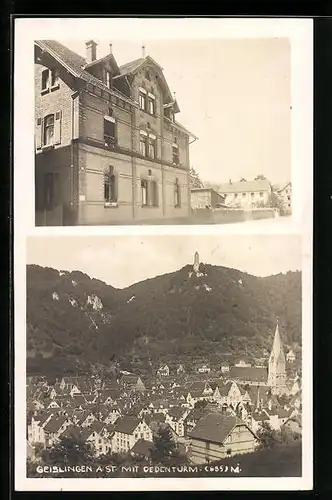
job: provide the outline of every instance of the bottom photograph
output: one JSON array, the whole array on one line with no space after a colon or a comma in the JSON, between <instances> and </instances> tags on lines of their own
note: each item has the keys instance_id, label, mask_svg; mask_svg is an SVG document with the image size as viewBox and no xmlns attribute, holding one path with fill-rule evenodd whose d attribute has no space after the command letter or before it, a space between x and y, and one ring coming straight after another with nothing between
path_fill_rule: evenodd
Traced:
<instances>
[{"instance_id":1,"label":"bottom photograph","mask_svg":"<svg viewBox=\"0 0 332 500\"><path fill-rule=\"evenodd\" d=\"M26 295L27 299L26 355L26 478L200 477L302 477L302 322L301 237L293 235L102 236L34 236L27 239Z\"/></svg>"}]
</instances>

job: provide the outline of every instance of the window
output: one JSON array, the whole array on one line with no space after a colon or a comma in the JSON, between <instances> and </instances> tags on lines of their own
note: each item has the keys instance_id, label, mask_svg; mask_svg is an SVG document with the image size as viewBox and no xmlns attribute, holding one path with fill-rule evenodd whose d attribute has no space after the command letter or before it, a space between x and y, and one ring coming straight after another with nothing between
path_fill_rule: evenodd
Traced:
<instances>
[{"instance_id":1,"label":"window","mask_svg":"<svg viewBox=\"0 0 332 500\"><path fill-rule=\"evenodd\" d=\"M147 103L147 93L145 89L141 88L139 90L139 106L141 110L146 111Z\"/></svg>"},{"instance_id":2,"label":"window","mask_svg":"<svg viewBox=\"0 0 332 500\"><path fill-rule=\"evenodd\" d=\"M251 195L252 199L255 195L255 193L252 192Z\"/></svg>"},{"instance_id":3,"label":"window","mask_svg":"<svg viewBox=\"0 0 332 500\"><path fill-rule=\"evenodd\" d=\"M59 82L58 71L56 70L52 70L51 73L51 86L53 87L57 86Z\"/></svg>"},{"instance_id":4,"label":"window","mask_svg":"<svg viewBox=\"0 0 332 500\"><path fill-rule=\"evenodd\" d=\"M45 90L49 88L49 81L50 73L48 69L42 71L42 90Z\"/></svg>"},{"instance_id":5,"label":"window","mask_svg":"<svg viewBox=\"0 0 332 500\"><path fill-rule=\"evenodd\" d=\"M151 202L152 206L158 206L158 185L156 181L151 181Z\"/></svg>"},{"instance_id":6,"label":"window","mask_svg":"<svg viewBox=\"0 0 332 500\"><path fill-rule=\"evenodd\" d=\"M42 89L40 90L44 91L48 90L57 86L59 82L58 72L59 71L55 70L46 69L42 71Z\"/></svg>"},{"instance_id":7,"label":"window","mask_svg":"<svg viewBox=\"0 0 332 500\"><path fill-rule=\"evenodd\" d=\"M261 192L259 193L260 197L263 197L263 192Z\"/></svg>"},{"instance_id":8,"label":"window","mask_svg":"<svg viewBox=\"0 0 332 500\"><path fill-rule=\"evenodd\" d=\"M175 138L173 143L172 146L172 160L173 164L178 165L179 163L179 149L177 141L177 138Z\"/></svg>"},{"instance_id":9,"label":"window","mask_svg":"<svg viewBox=\"0 0 332 500\"><path fill-rule=\"evenodd\" d=\"M236 192L234 196L236 199L238 196L238 194Z\"/></svg>"},{"instance_id":10,"label":"window","mask_svg":"<svg viewBox=\"0 0 332 500\"><path fill-rule=\"evenodd\" d=\"M54 116L53 114L47 116L44 121L44 133L43 144L46 146L53 145L54 143Z\"/></svg>"},{"instance_id":11,"label":"window","mask_svg":"<svg viewBox=\"0 0 332 500\"><path fill-rule=\"evenodd\" d=\"M106 145L114 145L116 142L116 122L113 116L104 116L104 141Z\"/></svg>"},{"instance_id":12,"label":"window","mask_svg":"<svg viewBox=\"0 0 332 500\"><path fill-rule=\"evenodd\" d=\"M179 207L181 206L180 193L180 186L178 182L178 179L176 179L174 187L174 205L175 207Z\"/></svg>"},{"instance_id":13,"label":"window","mask_svg":"<svg viewBox=\"0 0 332 500\"><path fill-rule=\"evenodd\" d=\"M148 111L151 115L155 115L156 113L156 103L154 94L150 93L148 93Z\"/></svg>"},{"instance_id":14,"label":"window","mask_svg":"<svg viewBox=\"0 0 332 500\"><path fill-rule=\"evenodd\" d=\"M246 193L242 193L242 197L246 197Z\"/></svg>"},{"instance_id":15,"label":"window","mask_svg":"<svg viewBox=\"0 0 332 500\"><path fill-rule=\"evenodd\" d=\"M140 131L140 139L139 144L140 154L144 156L147 156L147 134L142 131Z\"/></svg>"},{"instance_id":16,"label":"window","mask_svg":"<svg viewBox=\"0 0 332 500\"><path fill-rule=\"evenodd\" d=\"M148 182L145 180L141 180L141 194L142 206L146 206L147 204L147 200Z\"/></svg>"},{"instance_id":17,"label":"window","mask_svg":"<svg viewBox=\"0 0 332 500\"><path fill-rule=\"evenodd\" d=\"M145 78L148 80L152 79L150 77L150 73L147 69L145 72Z\"/></svg>"},{"instance_id":18,"label":"window","mask_svg":"<svg viewBox=\"0 0 332 500\"><path fill-rule=\"evenodd\" d=\"M290 201L290 196L287 196L287 200Z\"/></svg>"},{"instance_id":19,"label":"window","mask_svg":"<svg viewBox=\"0 0 332 500\"><path fill-rule=\"evenodd\" d=\"M156 181L152 180L142 179L141 182L141 196L142 206L158 206L158 184Z\"/></svg>"},{"instance_id":20,"label":"window","mask_svg":"<svg viewBox=\"0 0 332 500\"><path fill-rule=\"evenodd\" d=\"M149 135L149 143L148 141L149 147L148 156L153 159L155 159L156 155L156 137L152 135Z\"/></svg>"},{"instance_id":21,"label":"window","mask_svg":"<svg viewBox=\"0 0 332 500\"><path fill-rule=\"evenodd\" d=\"M104 201L107 202L117 202L117 179L114 171L114 167L110 166L108 170L104 175Z\"/></svg>"}]
</instances>

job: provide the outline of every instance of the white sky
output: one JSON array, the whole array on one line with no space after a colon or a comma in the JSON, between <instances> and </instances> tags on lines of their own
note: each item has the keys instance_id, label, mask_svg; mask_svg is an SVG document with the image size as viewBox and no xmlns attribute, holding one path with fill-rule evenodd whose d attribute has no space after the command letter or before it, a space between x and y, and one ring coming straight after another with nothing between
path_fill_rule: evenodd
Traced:
<instances>
[{"instance_id":1,"label":"white sky","mask_svg":"<svg viewBox=\"0 0 332 500\"><path fill-rule=\"evenodd\" d=\"M195 251L199 252L201 262L235 268L259 276L263 276L301 269L301 237L296 235L238 235L208 235L194 236L190 235L182 236L171 235L143 236L34 236L27 238L27 264L34 264L66 270L78 270L86 273L91 277L100 279L113 286L120 288L148 278L174 271L193 261Z\"/></svg>"},{"instance_id":2,"label":"white sky","mask_svg":"<svg viewBox=\"0 0 332 500\"><path fill-rule=\"evenodd\" d=\"M113 43L113 53L119 65L141 57L141 45L146 45L145 53L153 58L163 67L165 76L171 91L175 91L180 109L177 119L200 139L191 145L190 154L191 165L198 171L203 180L217 183L240 180L240 178L252 179L258 174L263 174L273 183L283 182L291 179L291 133L290 44L288 38L234 39L151 40L133 41L113 40L110 35L110 40L98 40L97 57L104 57L109 51L109 43ZM85 57L85 40L60 40L59 41L76 52ZM86 40L90 39L87 32Z\"/></svg>"}]
</instances>

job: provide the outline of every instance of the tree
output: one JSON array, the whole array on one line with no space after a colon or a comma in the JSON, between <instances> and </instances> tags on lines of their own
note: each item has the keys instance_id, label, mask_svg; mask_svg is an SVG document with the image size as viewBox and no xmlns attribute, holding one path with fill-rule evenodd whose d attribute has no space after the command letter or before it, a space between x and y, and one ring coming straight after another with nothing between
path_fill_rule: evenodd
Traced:
<instances>
[{"instance_id":1,"label":"tree","mask_svg":"<svg viewBox=\"0 0 332 500\"><path fill-rule=\"evenodd\" d=\"M205 399L201 400L199 400L195 402L194 407L195 408L205 408L207 405L207 400Z\"/></svg>"},{"instance_id":2,"label":"tree","mask_svg":"<svg viewBox=\"0 0 332 500\"><path fill-rule=\"evenodd\" d=\"M154 437L153 441L153 445L151 449L151 460L158 463L167 461L170 459L178 456L178 451L177 446L173 439L170 427L168 426L160 426L157 432Z\"/></svg>"},{"instance_id":3,"label":"tree","mask_svg":"<svg viewBox=\"0 0 332 500\"><path fill-rule=\"evenodd\" d=\"M191 167L190 170L190 187L193 188L203 188L204 186L202 181L199 176L199 175L193 167Z\"/></svg>"},{"instance_id":4,"label":"tree","mask_svg":"<svg viewBox=\"0 0 332 500\"><path fill-rule=\"evenodd\" d=\"M261 427L257 433L257 437L258 437L260 443L259 448L272 448L277 444L279 443L279 437L277 432L273 429L271 427L267 422L262 422Z\"/></svg>"},{"instance_id":5,"label":"tree","mask_svg":"<svg viewBox=\"0 0 332 500\"><path fill-rule=\"evenodd\" d=\"M80 437L71 436L69 437L64 437L50 449L43 452L42 457L44 462L49 465L61 465L66 466L86 465L92 463L94 456L91 446L85 443Z\"/></svg>"}]
</instances>

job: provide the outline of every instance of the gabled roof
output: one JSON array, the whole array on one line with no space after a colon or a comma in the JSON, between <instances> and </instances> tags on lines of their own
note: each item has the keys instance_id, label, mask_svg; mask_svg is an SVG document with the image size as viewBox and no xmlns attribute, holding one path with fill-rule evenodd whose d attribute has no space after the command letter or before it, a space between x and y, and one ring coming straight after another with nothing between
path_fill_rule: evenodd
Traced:
<instances>
[{"instance_id":1,"label":"gabled roof","mask_svg":"<svg viewBox=\"0 0 332 500\"><path fill-rule=\"evenodd\" d=\"M134 72L146 61L146 58L138 58L138 59L131 61L122 65L120 65L120 75L122 76L133 73Z\"/></svg>"},{"instance_id":2,"label":"gabled roof","mask_svg":"<svg viewBox=\"0 0 332 500\"><path fill-rule=\"evenodd\" d=\"M67 419L67 417L66 416L62 416L58 417L54 415L49 422L45 425L44 430L46 432L54 433L58 432L61 427L65 422Z\"/></svg>"},{"instance_id":3,"label":"gabled roof","mask_svg":"<svg viewBox=\"0 0 332 500\"><path fill-rule=\"evenodd\" d=\"M256 367L238 367L232 366L230 368L228 378L231 379L238 379L243 381L260 382L267 382L268 374L267 368L263 367L262 368Z\"/></svg>"},{"instance_id":4,"label":"gabled roof","mask_svg":"<svg viewBox=\"0 0 332 500\"><path fill-rule=\"evenodd\" d=\"M86 61L83 57L69 49L56 40L38 40L34 42L41 50L46 51L72 75L105 91L114 95L117 95L128 102L134 103L133 101L119 92L113 89L109 89L103 82L91 74L85 69L86 65Z\"/></svg>"},{"instance_id":5,"label":"gabled roof","mask_svg":"<svg viewBox=\"0 0 332 500\"><path fill-rule=\"evenodd\" d=\"M132 434L141 421L141 420L135 417L128 415L123 415L125 416L121 417L116 421L114 429L117 432L119 432L127 434Z\"/></svg>"},{"instance_id":6,"label":"gabled roof","mask_svg":"<svg viewBox=\"0 0 332 500\"><path fill-rule=\"evenodd\" d=\"M120 73L120 70L118 65L113 54L107 54L107 55L101 58L95 60L89 63L86 63L84 67L84 69L90 68L94 66L99 64L103 64L109 61L116 72L116 73Z\"/></svg>"},{"instance_id":7,"label":"gabled roof","mask_svg":"<svg viewBox=\"0 0 332 500\"><path fill-rule=\"evenodd\" d=\"M232 431L236 425L246 425L245 423L232 416L228 416L222 415L218 413L209 413L201 418L196 425L189 435L189 437L222 444L228 436Z\"/></svg>"},{"instance_id":8,"label":"gabled roof","mask_svg":"<svg viewBox=\"0 0 332 500\"><path fill-rule=\"evenodd\" d=\"M254 192L262 192L270 190L270 184L269 180L265 179L266 180L250 181L242 181L229 183L225 183L218 186L219 193L227 193L225 194L231 193Z\"/></svg>"},{"instance_id":9,"label":"gabled roof","mask_svg":"<svg viewBox=\"0 0 332 500\"><path fill-rule=\"evenodd\" d=\"M141 439L139 440L138 440L130 451L132 453L147 457L150 455L151 450L153 446L153 442Z\"/></svg>"},{"instance_id":10,"label":"gabled roof","mask_svg":"<svg viewBox=\"0 0 332 500\"><path fill-rule=\"evenodd\" d=\"M169 417L177 421L185 414L186 410L184 407L175 406L171 408L170 408L168 412Z\"/></svg>"}]
</instances>

